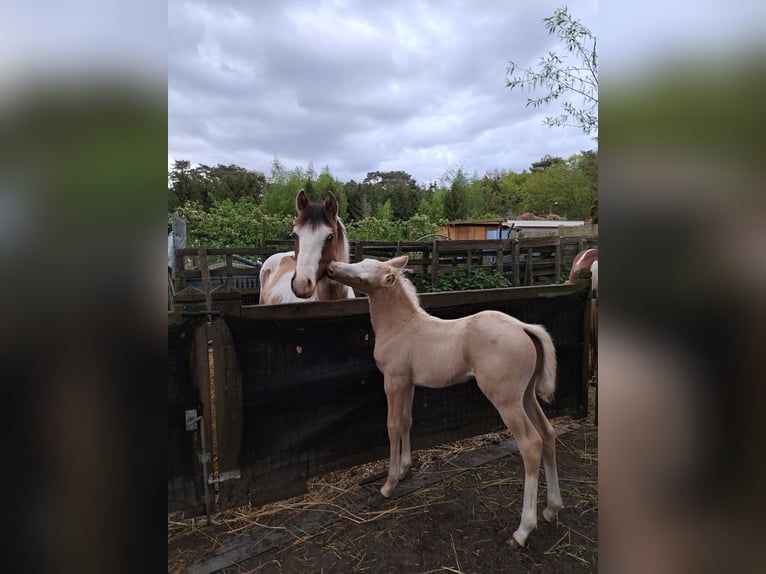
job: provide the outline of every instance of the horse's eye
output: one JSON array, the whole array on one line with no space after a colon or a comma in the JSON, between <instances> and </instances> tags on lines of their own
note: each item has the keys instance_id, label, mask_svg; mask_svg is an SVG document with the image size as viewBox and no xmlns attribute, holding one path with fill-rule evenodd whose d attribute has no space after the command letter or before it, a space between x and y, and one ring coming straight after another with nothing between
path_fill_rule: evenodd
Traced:
<instances>
[{"instance_id":1,"label":"horse's eye","mask_svg":"<svg viewBox=\"0 0 766 574\"><path fill-rule=\"evenodd\" d=\"M298 237L296 233L293 230L288 237L291 240L297 240Z\"/></svg>"},{"instance_id":2,"label":"horse's eye","mask_svg":"<svg viewBox=\"0 0 766 574\"><path fill-rule=\"evenodd\" d=\"M335 238L335 234L333 233L331 233L327 236L326 241L330 241L334 239Z\"/></svg>"}]
</instances>

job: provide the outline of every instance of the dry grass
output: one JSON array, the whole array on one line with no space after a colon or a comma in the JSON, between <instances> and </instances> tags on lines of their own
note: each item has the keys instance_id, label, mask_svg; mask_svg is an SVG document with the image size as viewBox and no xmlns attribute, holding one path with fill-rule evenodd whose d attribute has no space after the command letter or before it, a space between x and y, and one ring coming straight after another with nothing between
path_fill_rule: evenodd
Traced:
<instances>
[{"instance_id":1,"label":"dry grass","mask_svg":"<svg viewBox=\"0 0 766 574\"><path fill-rule=\"evenodd\" d=\"M329 523L342 521L356 525L366 525L385 520L387 526L374 533L380 543L412 544L397 527L401 519L411 520L417 514L427 514L440 506L457 504L453 498L444 494L454 487L469 488L475 493L471 503L475 519L505 525L499 534L508 537L513 527L509 521L509 512L518 513L520 500L508 501L508 490L522 488L523 477L509 474L498 465L488 464L473 468L461 466L463 457L485 447L496 445L511 437L510 432L502 431L471 438L414 453L413 471L420 475L448 469L452 476L400 498L389 499L381 508L360 507L360 496L376 493L378 485L371 484L385 477L388 460L380 460L308 480L308 492L302 496L259 506L244 506L213 514L213 526L205 526L204 518L184 518L181 512L168 515L168 571L174 574L186 571L190 565L210 557L214 551L238 535L257 529L291 532L293 539L267 560L245 572L258 572L267 567L283 569L279 558L295 557L293 550L318 536L322 537L323 548L344 565L354 564L354 571L367 571L367 556L355 539L366 535L362 528L340 529ZM546 556L567 557L588 569L597 555L597 541L560 520L558 527L564 533L542 553ZM592 515L594 523L597 510L597 480L560 476L562 495L573 501L579 517ZM587 433L579 433L576 440L558 440L559 449L578 459L584 465L598 465L598 452L589 445ZM439 568L427 572L463 572L464 552L452 538L446 541L450 546L450 560ZM315 511L331 518L324 525L307 532L297 531L293 517ZM554 421L558 427L570 424L571 419L561 418ZM545 483L541 476L540 501L545 499Z\"/></svg>"}]
</instances>

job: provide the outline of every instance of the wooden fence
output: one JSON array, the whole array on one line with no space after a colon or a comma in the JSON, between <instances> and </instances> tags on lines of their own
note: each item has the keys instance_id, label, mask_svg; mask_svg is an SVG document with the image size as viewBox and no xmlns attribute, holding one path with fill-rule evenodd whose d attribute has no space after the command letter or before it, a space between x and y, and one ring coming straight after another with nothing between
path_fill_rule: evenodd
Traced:
<instances>
[{"instance_id":1,"label":"wooden fence","mask_svg":"<svg viewBox=\"0 0 766 574\"><path fill-rule=\"evenodd\" d=\"M352 263L367 258L386 259L405 254L410 256L408 268L418 273L426 274L434 286L438 284L439 275L465 269L469 275L476 269L502 274L514 286L548 285L561 282L568 273L575 255L581 250L598 246L598 236L532 236L520 239L490 240L435 240L428 242L406 241L359 241L351 243L350 258ZM191 285L206 292L223 285L240 291L246 304L257 303L260 290L259 276L260 264L273 253L292 249L292 241L267 241L263 247L237 248L189 248L175 250L176 270L174 278L174 292L180 291Z\"/></svg>"}]
</instances>

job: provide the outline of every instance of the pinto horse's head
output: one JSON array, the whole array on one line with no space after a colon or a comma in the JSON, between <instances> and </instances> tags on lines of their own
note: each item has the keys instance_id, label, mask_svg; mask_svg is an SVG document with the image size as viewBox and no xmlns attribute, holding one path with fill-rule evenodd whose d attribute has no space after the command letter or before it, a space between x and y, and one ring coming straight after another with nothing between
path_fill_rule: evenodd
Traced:
<instances>
[{"instance_id":1,"label":"pinto horse's head","mask_svg":"<svg viewBox=\"0 0 766 574\"><path fill-rule=\"evenodd\" d=\"M348 257L348 245L344 227L338 216L339 205L335 197L330 191L322 203L311 202L302 189L296 199L297 216L291 236L294 242L296 264L291 286L293 293L300 298L310 298L315 292L319 281L326 277L327 264L335 260L346 261Z\"/></svg>"}]
</instances>

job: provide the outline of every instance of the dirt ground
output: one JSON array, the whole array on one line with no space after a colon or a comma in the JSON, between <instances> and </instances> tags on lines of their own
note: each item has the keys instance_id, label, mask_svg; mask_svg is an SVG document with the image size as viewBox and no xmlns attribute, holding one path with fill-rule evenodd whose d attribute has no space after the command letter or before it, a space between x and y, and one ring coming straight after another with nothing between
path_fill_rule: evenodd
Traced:
<instances>
[{"instance_id":1,"label":"dirt ground","mask_svg":"<svg viewBox=\"0 0 766 574\"><path fill-rule=\"evenodd\" d=\"M562 418L553 420L554 427L570 429L558 437L557 459L564 506L555 525L542 520L546 489L542 469L538 502L538 526L523 549L513 549L505 543L518 525L522 503L523 473L521 458L517 452L478 466L473 462L511 437L509 433L493 433L413 454L415 460L411 475L398 486L435 472L448 477L399 497L384 501L377 492L382 483L387 461L381 461L312 479L307 495L255 508L241 508L214 515L212 527L205 526L205 519L185 520L168 517L168 569L169 573L220 571L226 573L424 573L595 572L598 560L597 522L598 506L598 436L593 421L592 399L588 419L578 421ZM245 555L253 552L253 542L262 542L272 535L277 536L272 548L218 571L209 560L228 548L246 548ZM312 510L324 518L318 523L296 522L296 518L311 516Z\"/></svg>"}]
</instances>

